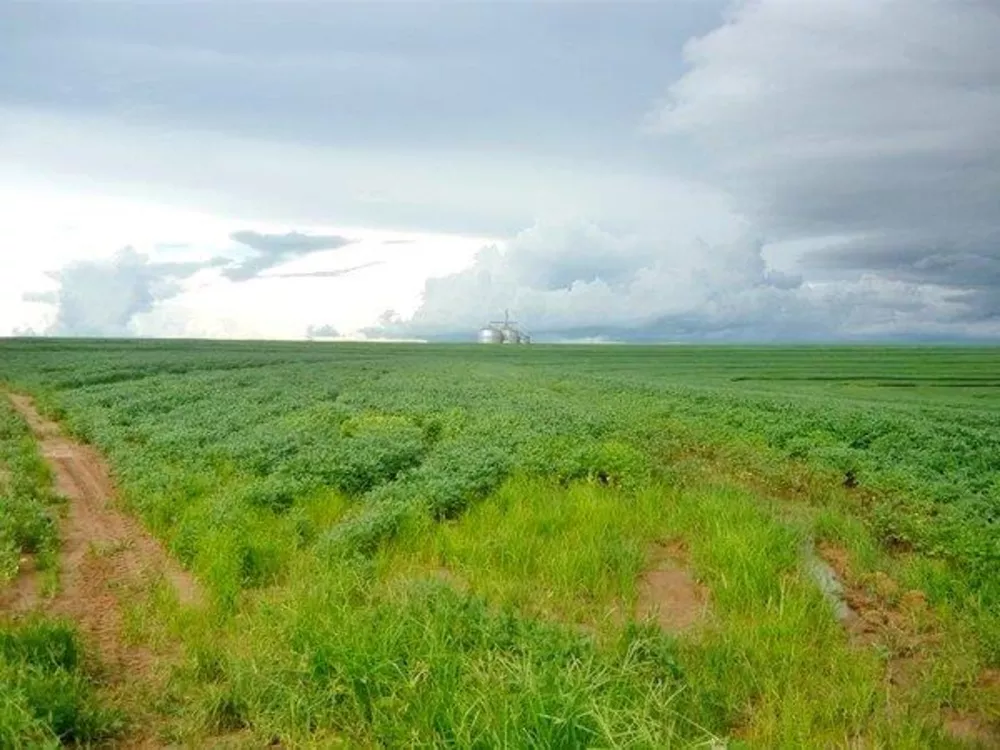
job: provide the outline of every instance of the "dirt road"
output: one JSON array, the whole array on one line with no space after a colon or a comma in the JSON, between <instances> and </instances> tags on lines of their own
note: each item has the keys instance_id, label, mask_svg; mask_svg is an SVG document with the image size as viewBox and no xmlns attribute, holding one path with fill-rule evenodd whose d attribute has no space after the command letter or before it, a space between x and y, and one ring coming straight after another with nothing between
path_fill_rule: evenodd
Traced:
<instances>
[{"instance_id":1,"label":"dirt road","mask_svg":"<svg viewBox=\"0 0 1000 750\"><path fill-rule=\"evenodd\" d=\"M112 680L145 671L152 665L152 655L145 649L124 639L122 601L132 592L146 591L159 580L168 579L182 603L195 603L201 599L197 584L136 521L115 507L116 494L106 462L95 450L63 435L58 425L40 414L28 396L10 394L9 399L29 425L39 444L41 453L52 469L56 492L67 499L68 507L60 527L59 587L54 597L47 599L39 597L37 575L29 572L8 590L6 600L0 603L7 611L22 611L39 608L47 613L72 619L108 669Z\"/></svg>"}]
</instances>

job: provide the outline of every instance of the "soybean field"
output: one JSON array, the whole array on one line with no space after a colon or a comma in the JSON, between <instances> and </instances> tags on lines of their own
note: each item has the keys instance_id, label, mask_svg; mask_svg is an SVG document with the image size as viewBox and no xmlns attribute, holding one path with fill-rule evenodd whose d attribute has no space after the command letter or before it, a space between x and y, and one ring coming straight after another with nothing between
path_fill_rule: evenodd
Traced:
<instances>
[{"instance_id":1,"label":"soybean field","mask_svg":"<svg viewBox=\"0 0 1000 750\"><path fill-rule=\"evenodd\" d=\"M0 747L58 746L671 748L1000 747L1000 349L987 347L877 346L531 346L14 339L0 342L0 678Z\"/></svg>"}]
</instances>

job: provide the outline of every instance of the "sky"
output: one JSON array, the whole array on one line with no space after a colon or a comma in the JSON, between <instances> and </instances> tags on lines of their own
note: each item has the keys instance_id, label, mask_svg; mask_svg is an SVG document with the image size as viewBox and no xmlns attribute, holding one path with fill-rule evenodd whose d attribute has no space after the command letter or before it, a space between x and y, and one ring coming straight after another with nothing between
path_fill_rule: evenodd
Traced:
<instances>
[{"instance_id":1,"label":"sky","mask_svg":"<svg viewBox=\"0 0 1000 750\"><path fill-rule=\"evenodd\" d=\"M1000 8L994 0L750 0L339 2L240 0L6 0L0 14L0 335L474 340L478 327L509 310L538 341L732 341L1000 339Z\"/></svg>"}]
</instances>

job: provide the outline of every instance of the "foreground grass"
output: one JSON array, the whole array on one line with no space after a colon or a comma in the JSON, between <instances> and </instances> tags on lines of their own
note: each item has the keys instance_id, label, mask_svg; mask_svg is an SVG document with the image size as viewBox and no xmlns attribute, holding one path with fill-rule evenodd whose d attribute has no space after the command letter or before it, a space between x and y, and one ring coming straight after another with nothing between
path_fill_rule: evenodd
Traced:
<instances>
[{"instance_id":1,"label":"foreground grass","mask_svg":"<svg viewBox=\"0 0 1000 750\"><path fill-rule=\"evenodd\" d=\"M448 568L475 593L493 602L560 622L592 624L612 643L637 626L621 627L624 613L630 612L649 544L661 540L681 540L690 551L692 567L711 592L711 616L696 632L677 637L661 636L660 648L670 655L676 689L672 707L690 723L724 736L734 730L752 744L770 747L836 744L864 738L897 746L922 746L937 737L935 721L917 710L904 722L890 715L883 688L884 662L875 651L853 649L812 580L805 574L801 554L803 530L780 522L777 511L757 496L732 486L700 487L695 490L653 485L632 494L589 484L560 488L539 479L507 483L491 501L478 505L458 523L437 527L429 533L404 533L384 559L389 571Z\"/></svg>"},{"instance_id":2,"label":"foreground grass","mask_svg":"<svg viewBox=\"0 0 1000 750\"><path fill-rule=\"evenodd\" d=\"M99 701L84 661L82 648L71 624L38 619L14 624L0 622L0 714L0 748L55 748L66 744L85 745L111 738L122 729L122 719L118 712L105 706Z\"/></svg>"},{"instance_id":3,"label":"foreground grass","mask_svg":"<svg viewBox=\"0 0 1000 750\"><path fill-rule=\"evenodd\" d=\"M169 603L146 617L147 627L183 638L189 653L160 709L184 714L173 725L173 739L238 737L249 746L276 740L296 746L345 746L687 747L725 738L755 747L839 746L862 743L893 747L944 746L941 706L956 704L957 670L976 667L926 660L937 679L897 688L886 677L891 651L884 642L862 647L852 644L803 566L799 551L808 527L785 520L780 508L737 486L723 485L695 490L656 485L625 491L589 484L558 485L527 477L513 479L458 520L441 525L415 517L374 557L339 557L335 564L310 545L289 556L285 575L267 587L244 593L239 607L206 616L173 610ZM690 565L710 592L710 615L690 631L673 635L628 614L648 544L663 539L683 539L690 551ZM823 511L813 521L829 531L838 521ZM839 532L864 540L864 530L844 528Z\"/></svg>"}]
</instances>

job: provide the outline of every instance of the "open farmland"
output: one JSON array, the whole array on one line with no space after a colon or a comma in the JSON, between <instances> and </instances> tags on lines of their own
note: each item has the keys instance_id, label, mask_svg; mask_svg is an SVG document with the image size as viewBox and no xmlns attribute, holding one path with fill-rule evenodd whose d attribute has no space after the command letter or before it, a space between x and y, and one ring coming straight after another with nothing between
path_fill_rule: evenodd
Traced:
<instances>
[{"instance_id":1,"label":"open farmland","mask_svg":"<svg viewBox=\"0 0 1000 750\"><path fill-rule=\"evenodd\" d=\"M115 635L143 653L141 670L101 670L108 646L72 632L73 616L28 621L88 650L87 669L62 676L78 687L90 737L202 746L497 747L992 747L1000 734L1000 349L947 347L545 347L14 340L0 343L0 381L108 461L115 497L197 582L198 595L188 595L166 575L112 591L122 614ZM0 403L0 595L32 571L17 570L19 557L44 568L41 602L72 581L56 574L59 510L24 424ZM0 703L0 740L61 737L43 718ZM29 674L13 661L26 616L7 607L0 636L0 670ZM125 542L92 546L87 554L110 562L145 547ZM130 687L138 680L154 685L140 702ZM32 706L30 685L17 705Z\"/></svg>"}]
</instances>

